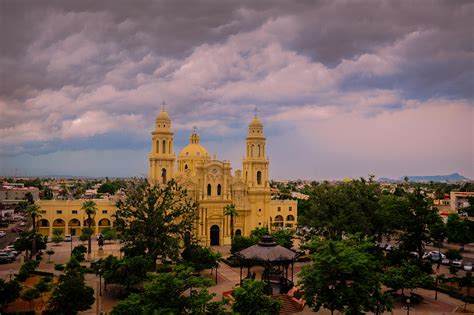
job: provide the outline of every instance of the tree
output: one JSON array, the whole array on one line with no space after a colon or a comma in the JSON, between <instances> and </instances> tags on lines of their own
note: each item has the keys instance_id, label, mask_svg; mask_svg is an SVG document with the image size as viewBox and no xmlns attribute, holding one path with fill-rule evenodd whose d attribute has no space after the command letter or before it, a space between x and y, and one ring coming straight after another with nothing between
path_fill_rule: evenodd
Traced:
<instances>
[{"instance_id":1,"label":"tree","mask_svg":"<svg viewBox=\"0 0 474 315\"><path fill-rule=\"evenodd\" d=\"M86 247L83 245L77 245L79 246L75 246L71 253L71 255L75 257L78 262L81 262L85 260L85 254L87 251Z\"/></svg>"},{"instance_id":2,"label":"tree","mask_svg":"<svg viewBox=\"0 0 474 315\"><path fill-rule=\"evenodd\" d=\"M335 185L325 182L318 185L308 187L305 192L309 194L308 202L311 206L299 215L299 220L302 224L316 229L327 238L334 240L340 240L346 234L354 234L358 233L362 238L366 236L374 236L378 239L393 230L393 213L387 211L392 208L381 206L381 193L379 185L371 175L368 179L362 178L358 180L354 180Z\"/></svg>"},{"instance_id":3,"label":"tree","mask_svg":"<svg viewBox=\"0 0 474 315\"><path fill-rule=\"evenodd\" d=\"M114 228L110 227L107 227L103 229L102 232L103 239L106 241L116 239L118 236L117 232Z\"/></svg>"},{"instance_id":4,"label":"tree","mask_svg":"<svg viewBox=\"0 0 474 315\"><path fill-rule=\"evenodd\" d=\"M91 229L92 219L95 215L97 211L97 206L95 202L91 200L87 200L89 201L85 201L82 205L82 208L85 212L87 216L87 222L89 231L93 231ZM91 244L91 237L92 233L90 233L88 239L88 249L87 253L89 254L92 252L91 249L92 245Z\"/></svg>"},{"instance_id":5,"label":"tree","mask_svg":"<svg viewBox=\"0 0 474 315\"><path fill-rule=\"evenodd\" d=\"M387 271L383 274L382 279L383 284L392 289L396 291L402 289L402 295L404 295L404 289L408 289L412 290L419 287L423 287L427 286L433 282L432 278L420 268L417 264L410 262L404 262L401 266L397 266L389 267Z\"/></svg>"},{"instance_id":6,"label":"tree","mask_svg":"<svg viewBox=\"0 0 474 315\"><path fill-rule=\"evenodd\" d=\"M464 245L469 243L474 240L474 223L469 220L464 220L457 214L449 214L446 226L448 241L461 244L461 249L459 250L464 250Z\"/></svg>"},{"instance_id":7,"label":"tree","mask_svg":"<svg viewBox=\"0 0 474 315\"><path fill-rule=\"evenodd\" d=\"M83 243L91 238L92 233L93 234L91 229L87 228L83 228L79 237L80 241L84 242Z\"/></svg>"},{"instance_id":8,"label":"tree","mask_svg":"<svg viewBox=\"0 0 474 315\"><path fill-rule=\"evenodd\" d=\"M411 251L416 251L420 260L421 260L424 252L425 244L434 241L434 236L439 237L438 233L435 235L430 232L434 231L442 224L442 220L436 208L433 207L420 188L416 188L412 193L406 193L406 195L400 199L402 206L399 210L399 214L402 221L401 227L403 231L400 237L401 246L408 252Z\"/></svg>"},{"instance_id":9,"label":"tree","mask_svg":"<svg viewBox=\"0 0 474 315\"><path fill-rule=\"evenodd\" d=\"M215 268L218 266L221 255L222 254L214 252L207 247L203 247L198 245L188 245L184 250L181 255L184 260L193 268L198 271L205 269L210 269Z\"/></svg>"},{"instance_id":10,"label":"tree","mask_svg":"<svg viewBox=\"0 0 474 315\"><path fill-rule=\"evenodd\" d=\"M53 198L53 193L51 188L47 187L45 187L44 192L44 199L47 200L52 200Z\"/></svg>"},{"instance_id":11,"label":"tree","mask_svg":"<svg viewBox=\"0 0 474 315\"><path fill-rule=\"evenodd\" d=\"M40 293L37 289L33 288L34 289L29 289L22 293L21 296L22 299L28 302L30 302L30 307L33 308L34 308L32 304L33 300L34 300L40 297Z\"/></svg>"},{"instance_id":12,"label":"tree","mask_svg":"<svg viewBox=\"0 0 474 315\"><path fill-rule=\"evenodd\" d=\"M61 229L53 229L52 234L53 234L52 241L56 245L57 245L64 240L63 236L63 230Z\"/></svg>"},{"instance_id":13,"label":"tree","mask_svg":"<svg viewBox=\"0 0 474 315\"><path fill-rule=\"evenodd\" d=\"M233 311L243 315L263 315L278 314L281 307L281 301L272 298L264 294L265 284L266 282L248 279L243 282L242 287L235 288L234 293L235 302L232 307Z\"/></svg>"},{"instance_id":14,"label":"tree","mask_svg":"<svg viewBox=\"0 0 474 315\"><path fill-rule=\"evenodd\" d=\"M92 288L85 285L84 277L79 263L74 256L72 256L66 267L64 274L60 276L58 285L55 288L49 301L49 310L54 313L63 314L76 314L80 311L85 311L91 307L95 300L94 295L94 291Z\"/></svg>"},{"instance_id":15,"label":"tree","mask_svg":"<svg viewBox=\"0 0 474 315\"><path fill-rule=\"evenodd\" d=\"M462 259L462 254L458 251L453 249L449 249L445 254L447 259L452 260L458 260Z\"/></svg>"},{"instance_id":16,"label":"tree","mask_svg":"<svg viewBox=\"0 0 474 315\"><path fill-rule=\"evenodd\" d=\"M350 239L338 241L330 240L314 240L310 245L313 249L313 264L302 269L300 285L307 303L317 312L322 306L332 311L336 310L353 314L363 314L364 312L390 310L392 305L389 297L381 292L381 263L372 253L376 252L375 245L368 241L361 241L359 236Z\"/></svg>"},{"instance_id":17,"label":"tree","mask_svg":"<svg viewBox=\"0 0 474 315\"><path fill-rule=\"evenodd\" d=\"M46 253L48 256L48 263L50 263L50 258L53 254L54 255L55 252L51 249L50 249L46 251Z\"/></svg>"},{"instance_id":18,"label":"tree","mask_svg":"<svg viewBox=\"0 0 474 315\"><path fill-rule=\"evenodd\" d=\"M129 293L132 288L140 284L147 279L147 274L153 263L146 257L142 256L126 257L120 260L110 255L108 258L104 260L103 267L103 273L104 281L109 284L116 284L124 286Z\"/></svg>"},{"instance_id":19,"label":"tree","mask_svg":"<svg viewBox=\"0 0 474 315\"><path fill-rule=\"evenodd\" d=\"M159 274L153 277L152 280L144 285L144 292L141 294L131 294L126 299L119 302L114 308L112 312L113 315L138 314L197 314L201 315L208 314L224 314L221 302L210 302L215 294L209 294L206 288L212 284L212 280L196 275L192 268L181 266L177 266L172 272Z\"/></svg>"},{"instance_id":20,"label":"tree","mask_svg":"<svg viewBox=\"0 0 474 315\"><path fill-rule=\"evenodd\" d=\"M231 248L230 252L233 254L244 249L256 244L257 244L258 240L257 238L251 237L239 236L235 236L233 240L232 241Z\"/></svg>"},{"instance_id":21,"label":"tree","mask_svg":"<svg viewBox=\"0 0 474 315\"><path fill-rule=\"evenodd\" d=\"M231 203L224 207L224 215L230 217L230 221L231 237L231 241L233 240L234 236L234 217L238 216L238 212L237 212L235 204Z\"/></svg>"},{"instance_id":22,"label":"tree","mask_svg":"<svg viewBox=\"0 0 474 315\"><path fill-rule=\"evenodd\" d=\"M47 237L48 236L44 236L44 237L39 234L32 231L25 231L20 233L20 238L14 242L14 247L16 251L21 252L25 251L27 255L25 256L28 256L28 252L32 253L31 252L33 249L33 240L35 240L36 249L41 250L46 249Z\"/></svg>"},{"instance_id":23,"label":"tree","mask_svg":"<svg viewBox=\"0 0 474 315\"><path fill-rule=\"evenodd\" d=\"M127 188L127 197L125 201L117 203L116 222L116 227L124 244L124 251L126 255L145 255L155 264L159 255L163 260L167 257L178 259L180 244L184 240L186 232L191 231L197 217L197 205L187 194L186 190L179 186L174 180L170 180L165 187L153 186L145 179L138 179L131 182Z\"/></svg>"},{"instance_id":24,"label":"tree","mask_svg":"<svg viewBox=\"0 0 474 315\"><path fill-rule=\"evenodd\" d=\"M274 232L273 231L272 235L274 239L277 244L287 248L291 249L293 245L293 239L292 241L293 236L293 232L288 230L279 230Z\"/></svg>"},{"instance_id":25,"label":"tree","mask_svg":"<svg viewBox=\"0 0 474 315\"><path fill-rule=\"evenodd\" d=\"M1 309L3 309L6 305L7 304L17 299L20 295L21 290L21 286L19 282L16 280L11 280L7 282L3 279L0 279L0 301L2 304Z\"/></svg>"},{"instance_id":26,"label":"tree","mask_svg":"<svg viewBox=\"0 0 474 315\"><path fill-rule=\"evenodd\" d=\"M31 204L26 207L26 214L31 218L32 222L32 229L34 236L36 233L36 219L41 216L41 208L37 205L35 204ZM32 242L31 257L33 257L36 253L36 237L33 237Z\"/></svg>"},{"instance_id":27,"label":"tree","mask_svg":"<svg viewBox=\"0 0 474 315\"><path fill-rule=\"evenodd\" d=\"M97 191L99 193L108 193L112 195L114 195L118 189L119 189L123 186L121 182L118 180L114 180L116 181L108 181L102 184Z\"/></svg>"}]
</instances>

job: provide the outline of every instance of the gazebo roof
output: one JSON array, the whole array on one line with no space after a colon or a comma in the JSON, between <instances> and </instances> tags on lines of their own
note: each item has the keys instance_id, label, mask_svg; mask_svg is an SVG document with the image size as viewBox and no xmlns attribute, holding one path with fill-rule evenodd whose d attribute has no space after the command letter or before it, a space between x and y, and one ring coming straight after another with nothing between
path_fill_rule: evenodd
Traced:
<instances>
[{"instance_id":1,"label":"gazebo roof","mask_svg":"<svg viewBox=\"0 0 474 315\"><path fill-rule=\"evenodd\" d=\"M246 261L260 262L269 263L290 263L294 261L297 256L297 253L284 247L279 245L274 241L272 236L266 235L261 238L258 244L249 247L245 249L240 251L235 254L239 260Z\"/></svg>"}]
</instances>

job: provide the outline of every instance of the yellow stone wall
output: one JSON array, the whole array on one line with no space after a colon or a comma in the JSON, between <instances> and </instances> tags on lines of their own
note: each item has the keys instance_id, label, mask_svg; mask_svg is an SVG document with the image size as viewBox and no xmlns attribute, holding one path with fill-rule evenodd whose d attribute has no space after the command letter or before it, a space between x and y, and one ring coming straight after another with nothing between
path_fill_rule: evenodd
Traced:
<instances>
[{"instance_id":1,"label":"yellow stone wall","mask_svg":"<svg viewBox=\"0 0 474 315\"><path fill-rule=\"evenodd\" d=\"M40 200L35 203L42 209L41 217L37 219L37 224L39 232L43 235L51 236L53 229L59 229L63 230L65 234L80 235L82 228L87 227L87 216L81 208L82 205L85 200L77 199L79 200ZM93 220L94 220L91 228L95 234L100 233L104 228L112 226L114 220L113 216L116 212L115 201L102 199L95 199L93 200L97 205L98 210Z\"/></svg>"}]
</instances>

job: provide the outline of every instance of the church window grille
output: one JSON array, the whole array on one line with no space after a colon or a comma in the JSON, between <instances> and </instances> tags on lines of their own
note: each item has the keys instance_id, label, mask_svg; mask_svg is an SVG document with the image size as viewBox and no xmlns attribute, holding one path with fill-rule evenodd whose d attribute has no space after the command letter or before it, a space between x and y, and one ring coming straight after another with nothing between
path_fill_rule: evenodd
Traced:
<instances>
[{"instance_id":1,"label":"church window grille","mask_svg":"<svg viewBox=\"0 0 474 315\"><path fill-rule=\"evenodd\" d=\"M221 194L221 186L219 183L217 186L217 195L220 196Z\"/></svg>"},{"instance_id":2,"label":"church window grille","mask_svg":"<svg viewBox=\"0 0 474 315\"><path fill-rule=\"evenodd\" d=\"M207 187L207 195L210 196L211 196L212 187L211 184L208 184Z\"/></svg>"}]
</instances>

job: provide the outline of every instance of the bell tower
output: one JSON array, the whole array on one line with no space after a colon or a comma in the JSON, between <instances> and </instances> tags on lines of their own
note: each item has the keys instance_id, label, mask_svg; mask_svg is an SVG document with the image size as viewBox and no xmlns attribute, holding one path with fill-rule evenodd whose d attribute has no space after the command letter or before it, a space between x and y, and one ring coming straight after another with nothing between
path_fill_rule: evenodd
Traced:
<instances>
[{"instance_id":1,"label":"bell tower","mask_svg":"<svg viewBox=\"0 0 474 315\"><path fill-rule=\"evenodd\" d=\"M246 140L246 156L243 162L243 172L244 180L250 188L265 188L269 187L268 177L269 175L269 163L265 155L265 143L266 139L264 135L263 126L255 110L255 115L248 128L248 134Z\"/></svg>"},{"instance_id":2,"label":"bell tower","mask_svg":"<svg viewBox=\"0 0 474 315\"><path fill-rule=\"evenodd\" d=\"M155 128L152 133L152 142L151 151L149 155L149 182L154 185L165 184L174 176L174 171L175 155L173 145L173 138L174 134L171 128L171 120L165 109L165 102L163 102L161 111L158 115L155 122Z\"/></svg>"}]
</instances>

